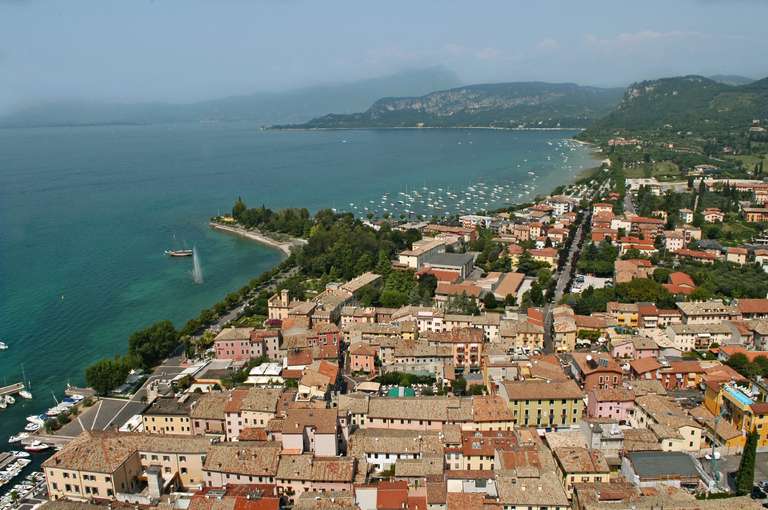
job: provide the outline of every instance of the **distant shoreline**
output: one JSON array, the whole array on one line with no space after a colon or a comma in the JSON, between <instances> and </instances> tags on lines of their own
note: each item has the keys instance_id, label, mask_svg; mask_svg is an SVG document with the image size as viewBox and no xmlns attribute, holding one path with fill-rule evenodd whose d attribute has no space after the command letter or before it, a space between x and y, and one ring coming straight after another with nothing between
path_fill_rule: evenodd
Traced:
<instances>
[{"instance_id":1,"label":"distant shoreline","mask_svg":"<svg viewBox=\"0 0 768 510\"><path fill-rule=\"evenodd\" d=\"M214 229L234 234L255 241L259 243L282 251L285 255L290 256L293 248L305 244L307 240L296 238L292 238L286 241L280 241L272 238L254 229L247 229L238 225L228 225L213 221L209 221L209 226Z\"/></svg>"},{"instance_id":2,"label":"distant shoreline","mask_svg":"<svg viewBox=\"0 0 768 510\"><path fill-rule=\"evenodd\" d=\"M563 127L541 128L525 127L527 128L511 127L487 126L424 126L420 127L416 126L368 126L346 127L296 127L268 126L263 130L274 131L342 131L365 130L416 130L439 129L469 129L488 130L511 131L583 131L587 128L575 127ZM579 141L579 143L589 143L583 142Z\"/></svg>"}]
</instances>

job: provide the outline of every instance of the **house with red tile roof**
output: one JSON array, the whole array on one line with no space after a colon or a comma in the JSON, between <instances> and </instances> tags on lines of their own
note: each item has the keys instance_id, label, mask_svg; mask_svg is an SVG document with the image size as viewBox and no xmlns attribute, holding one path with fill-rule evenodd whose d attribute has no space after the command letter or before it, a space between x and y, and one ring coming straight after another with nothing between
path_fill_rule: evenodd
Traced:
<instances>
[{"instance_id":1,"label":"house with red tile roof","mask_svg":"<svg viewBox=\"0 0 768 510\"><path fill-rule=\"evenodd\" d=\"M735 264L739 265L743 265L747 264L748 260L748 249L741 247L728 247L726 251L726 261Z\"/></svg>"},{"instance_id":2,"label":"house with red tile roof","mask_svg":"<svg viewBox=\"0 0 768 510\"><path fill-rule=\"evenodd\" d=\"M672 295L688 295L695 292L696 286L692 278L684 272L674 272L669 274L669 283L663 285Z\"/></svg>"},{"instance_id":3,"label":"house with red tile roof","mask_svg":"<svg viewBox=\"0 0 768 510\"><path fill-rule=\"evenodd\" d=\"M737 306L741 314L744 319L763 319L768 318L768 299L750 299L744 298L738 300Z\"/></svg>"},{"instance_id":4,"label":"house with red tile roof","mask_svg":"<svg viewBox=\"0 0 768 510\"><path fill-rule=\"evenodd\" d=\"M568 355L570 359L571 372L576 380L584 387L585 391L589 391L596 389L614 388L620 386L622 382L623 373L620 367L610 354L606 353L589 353L573 352Z\"/></svg>"},{"instance_id":5,"label":"house with red tile roof","mask_svg":"<svg viewBox=\"0 0 768 510\"><path fill-rule=\"evenodd\" d=\"M716 255L705 251L697 250L692 250L687 248L683 248L674 252L674 255L678 258L689 259L697 262L710 264L715 262L718 258Z\"/></svg>"},{"instance_id":6,"label":"house with red tile roof","mask_svg":"<svg viewBox=\"0 0 768 510\"><path fill-rule=\"evenodd\" d=\"M660 370L662 366L656 358L641 358L630 361L630 377L635 379L652 380L656 380L660 379Z\"/></svg>"}]
</instances>

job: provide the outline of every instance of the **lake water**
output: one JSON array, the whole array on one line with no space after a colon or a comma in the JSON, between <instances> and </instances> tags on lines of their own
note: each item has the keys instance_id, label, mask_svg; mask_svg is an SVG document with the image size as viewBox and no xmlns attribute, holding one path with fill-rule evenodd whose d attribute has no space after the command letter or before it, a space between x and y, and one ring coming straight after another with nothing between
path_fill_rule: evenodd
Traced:
<instances>
[{"instance_id":1,"label":"lake water","mask_svg":"<svg viewBox=\"0 0 768 510\"><path fill-rule=\"evenodd\" d=\"M210 230L207 225L208 217L228 210L239 195L251 206L356 209L363 215L363 205L381 209L402 191L418 189L425 195L440 188L468 195L467 189L508 185L490 201L503 202L531 190L522 200L566 181L593 161L587 150L563 143L573 132L518 132L483 130L375 130L308 132L264 132L253 125L235 123L0 130L0 338L11 346L0 354L0 384L21 381L23 366L35 398L0 411L0 449L6 448L6 437L24 427L26 415L40 412L53 405L52 391L60 398L66 383L83 384L83 368L98 358L124 352L130 332L159 320L171 319L177 326L281 260L280 253L249 241ZM199 249L205 281L200 286L191 281L191 259L168 259L162 250L183 245Z\"/></svg>"}]
</instances>

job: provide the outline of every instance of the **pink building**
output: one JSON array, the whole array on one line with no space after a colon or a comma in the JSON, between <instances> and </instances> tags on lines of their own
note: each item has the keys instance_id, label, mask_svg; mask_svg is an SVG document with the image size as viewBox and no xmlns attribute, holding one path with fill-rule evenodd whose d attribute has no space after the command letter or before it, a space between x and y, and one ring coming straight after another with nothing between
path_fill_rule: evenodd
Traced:
<instances>
[{"instance_id":1,"label":"pink building","mask_svg":"<svg viewBox=\"0 0 768 510\"><path fill-rule=\"evenodd\" d=\"M617 420L621 423L627 423L633 413L634 407L634 393L630 390L622 388L609 388L607 389L594 389L589 392L587 410L589 418L604 418Z\"/></svg>"},{"instance_id":2,"label":"pink building","mask_svg":"<svg viewBox=\"0 0 768 510\"><path fill-rule=\"evenodd\" d=\"M635 353L634 345L630 338L624 338L619 340L612 344L611 352L611 356L615 359L619 360L622 359L634 359Z\"/></svg>"},{"instance_id":3,"label":"pink building","mask_svg":"<svg viewBox=\"0 0 768 510\"><path fill-rule=\"evenodd\" d=\"M351 372L363 372L369 374L375 374L376 372L375 360L377 353L377 348L365 344L360 343L353 345L350 349L350 368Z\"/></svg>"},{"instance_id":4,"label":"pink building","mask_svg":"<svg viewBox=\"0 0 768 510\"><path fill-rule=\"evenodd\" d=\"M280 331L276 329L267 329L261 330L250 328L233 328L224 328L216 337L214 341L214 348L217 359L225 359L239 361L245 361L265 355L272 359L279 358Z\"/></svg>"}]
</instances>

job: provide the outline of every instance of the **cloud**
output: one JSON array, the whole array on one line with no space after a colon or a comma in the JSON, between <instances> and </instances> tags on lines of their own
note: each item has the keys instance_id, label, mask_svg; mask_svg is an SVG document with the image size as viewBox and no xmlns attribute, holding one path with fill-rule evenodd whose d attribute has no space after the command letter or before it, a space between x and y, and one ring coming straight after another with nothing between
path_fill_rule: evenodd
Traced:
<instances>
[{"instance_id":1,"label":"cloud","mask_svg":"<svg viewBox=\"0 0 768 510\"><path fill-rule=\"evenodd\" d=\"M497 60L501 56L501 52L497 48L486 47L475 52L474 56L481 60Z\"/></svg>"},{"instance_id":2,"label":"cloud","mask_svg":"<svg viewBox=\"0 0 768 510\"><path fill-rule=\"evenodd\" d=\"M596 47L609 48L629 49L653 43L699 39L705 37L703 33L692 31L669 31L663 32L651 30L644 30L635 32L623 32L613 37L603 38L597 36L593 34L587 34L585 38L588 45Z\"/></svg>"},{"instance_id":3,"label":"cloud","mask_svg":"<svg viewBox=\"0 0 768 510\"><path fill-rule=\"evenodd\" d=\"M536 48L541 51L554 51L559 49L560 45L558 41L552 38L545 38L537 43Z\"/></svg>"}]
</instances>

